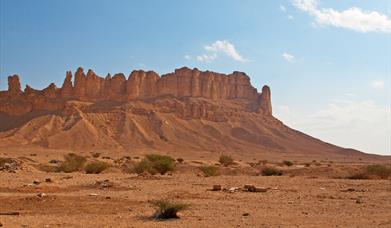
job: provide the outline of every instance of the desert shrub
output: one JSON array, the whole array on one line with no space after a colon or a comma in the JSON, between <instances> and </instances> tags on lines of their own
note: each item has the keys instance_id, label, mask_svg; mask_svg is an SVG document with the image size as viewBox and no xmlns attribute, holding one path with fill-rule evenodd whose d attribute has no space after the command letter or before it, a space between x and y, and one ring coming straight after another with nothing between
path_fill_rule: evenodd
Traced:
<instances>
[{"instance_id":1,"label":"desert shrub","mask_svg":"<svg viewBox=\"0 0 391 228\"><path fill-rule=\"evenodd\" d=\"M149 160L145 159L143 159L143 160L139 162L134 165L133 170L135 173L140 174L144 172L147 172L153 175L156 174L156 170L154 168L153 170L152 164Z\"/></svg>"},{"instance_id":2,"label":"desert shrub","mask_svg":"<svg viewBox=\"0 0 391 228\"><path fill-rule=\"evenodd\" d=\"M154 174L159 173L163 175L164 174L169 171L173 171L175 168L175 163L173 158L169 156L163 155L151 154L147 154L144 159L135 165L134 170L137 173L150 172L148 173Z\"/></svg>"},{"instance_id":3,"label":"desert shrub","mask_svg":"<svg viewBox=\"0 0 391 228\"><path fill-rule=\"evenodd\" d=\"M178 163L183 163L184 161L184 159L182 158L178 158L176 159Z\"/></svg>"},{"instance_id":4,"label":"desert shrub","mask_svg":"<svg viewBox=\"0 0 391 228\"><path fill-rule=\"evenodd\" d=\"M214 166L204 166L200 167L200 170L204 173L202 174L206 177L215 176L219 175L218 168Z\"/></svg>"},{"instance_id":5,"label":"desert shrub","mask_svg":"<svg viewBox=\"0 0 391 228\"><path fill-rule=\"evenodd\" d=\"M284 160L283 163L284 165L288 166L292 166L293 164L293 162L288 160Z\"/></svg>"},{"instance_id":6,"label":"desert shrub","mask_svg":"<svg viewBox=\"0 0 391 228\"><path fill-rule=\"evenodd\" d=\"M3 167L6 163L10 163L9 164L14 162L14 160L10 158L6 158L0 157L0 167Z\"/></svg>"},{"instance_id":7,"label":"desert shrub","mask_svg":"<svg viewBox=\"0 0 391 228\"><path fill-rule=\"evenodd\" d=\"M378 165L369 165L364 169L363 169L358 172L351 175L346 178L351 179L358 180L361 179L376 179L378 178L382 179L386 179L391 177L391 166L389 166L377 164Z\"/></svg>"},{"instance_id":8,"label":"desert shrub","mask_svg":"<svg viewBox=\"0 0 391 228\"><path fill-rule=\"evenodd\" d=\"M99 158L101 154L102 153L95 152L90 154L93 156L91 157L95 158Z\"/></svg>"},{"instance_id":9,"label":"desert shrub","mask_svg":"<svg viewBox=\"0 0 391 228\"><path fill-rule=\"evenodd\" d=\"M75 153L69 153L64 156L64 162L63 162L57 167L57 171L60 172L65 172L67 173L81 170L83 167L86 161L86 158L82 156L74 154Z\"/></svg>"},{"instance_id":10,"label":"desert shrub","mask_svg":"<svg viewBox=\"0 0 391 228\"><path fill-rule=\"evenodd\" d=\"M234 163L234 161L232 157L228 155L224 155L224 154L220 156L219 161L222 165L227 166L228 166Z\"/></svg>"},{"instance_id":11,"label":"desert shrub","mask_svg":"<svg viewBox=\"0 0 391 228\"><path fill-rule=\"evenodd\" d=\"M283 173L279 170L271 167L267 167L261 170L263 171L261 172L263 176L281 176L282 174Z\"/></svg>"},{"instance_id":12,"label":"desert shrub","mask_svg":"<svg viewBox=\"0 0 391 228\"><path fill-rule=\"evenodd\" d=\"M363 172L358 172L360 173L356 173L351 175L346 178L350 179L355 180L365 179L369 179L369 177Z\"/></svg>"},{"instance_id":13,"label":"desert shrub","mask_svg":"<svg viewBox=\"0 0 391 228\"><path fill-rule=\"evenodd\" d=\"M377 164L379 165L368 165L366 169L366 173L371 176L375 176L379 177L383 179L388 179L386 178L391 177L391 166L381 165Z\"/></svg>"},{"instance_id":14,"label":"desert shrub","mask_svg":"<svg viewBox=\"0 0 391 228\"><path fill-rule=\"evenodd\" d=\"M164 199L162 200L158 200L150 201L151 204L156 208L156 212L155 212L153 217L156 219L167 219L178 218L180 217L176 214L180 211L187 209L190 205L185 203L180 202L176 202Z\"/></svg>"},{"instance_id":15,"label":"desert shrub","mask_svg":"<svg viewBox=\"0 0 391 228\"><path fill-rule=\"evenodd\" d=\"M308 163L303 164L306 166L304 167L310 167L310 165L312 164Z\"/></svg>"},{"instance_id":16,"label":"desert shrub","mask_svg":"<svg viewBox=\"0 0 391 228\"><path fill-rule=\"evenodd\" d=\"M109 167L109 164L105 162L101 161L91 161L93 162L89 162L84 168L85 172L88 174L98 174L105 170Z\"/></svg>"}]
</instances>

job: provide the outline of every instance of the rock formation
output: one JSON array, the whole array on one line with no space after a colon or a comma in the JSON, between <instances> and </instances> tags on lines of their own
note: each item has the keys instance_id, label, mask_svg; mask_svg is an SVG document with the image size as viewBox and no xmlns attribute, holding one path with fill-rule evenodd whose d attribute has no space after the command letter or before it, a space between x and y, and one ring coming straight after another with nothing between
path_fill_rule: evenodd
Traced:
<instances>
[{"instance_id":1,"label":"rock formation","mask_svg":"<svg viewBox=\"0 0 391 228\"><path fill-rule=\"evenodd\" d=\"M8 77L9 89L0 93L0 112L4 112L10 115L16 115L6 107L22 104L32 108L16 108L24 111L17 112L17 115L25 114L34 110L50 110L63 109L67 101L74 100L94 102L101 101L108 101L127 102L140 99L165 97L166 96L178 98L201 98L208 99L212 101L232 100L239 99L251 103L248 105L254 107L251 111L257 110L266 115L272 115L269 87L265 86L260 95L250 82L250 78L245 73L236 71L231 74L226 75L209 71L202 71L185 67L178 69L171 73L160 76L156 73L152 71L147 72L142 70L132 71L127 80L124 74L119 73L112 76L109 74L104 78L97 75L94 71L90 70L85 74L83 68L79 67L75 72L74 83L72 83L72 72L67 70L65 79L61 88L59 89L53 84L41 91L32 89L30 86L26 86L25 92L22 93L18 75ZM203 104L194 103L193 106L176 107L176 109L184 111L181 115L186 116L190 113L194 116L198 116L202 117L207 115L206 109Z\"/></svg>"}]
</instances>

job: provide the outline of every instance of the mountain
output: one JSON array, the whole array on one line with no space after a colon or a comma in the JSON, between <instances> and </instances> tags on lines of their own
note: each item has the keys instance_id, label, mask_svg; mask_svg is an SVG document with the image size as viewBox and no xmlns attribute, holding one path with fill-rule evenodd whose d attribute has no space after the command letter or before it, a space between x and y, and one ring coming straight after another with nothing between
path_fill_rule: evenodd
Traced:
<instances>
[{"instance_id":1,"label":"mountain","mask_svg":"<svg viewBox=\"0 0 391 228\"><path fill-rule=\"evenodd\" d=\"M271 92L269 86L264 86L260 93L251 85L249 76L242 72L234 72L228 75L183 67L161 77L153 71L132 71L127 80L124 74L107 75L104 79L89 69L86 75L81 67L77 69L74 76L68 70L62 87L58 88L53 83L43 90L36 90L28 86L22 91L18 75L8 77L8 91L0 91L0 147L15 147L38 146L44 148L84 151L99 150L136 151L176 151L182 153L210 152L240 154L262 154L269 153L310 156L346 156L363 155L363 153L350 149L345 149L321 141L286 126L272 115Z\"/></svg>"}]
</instances>

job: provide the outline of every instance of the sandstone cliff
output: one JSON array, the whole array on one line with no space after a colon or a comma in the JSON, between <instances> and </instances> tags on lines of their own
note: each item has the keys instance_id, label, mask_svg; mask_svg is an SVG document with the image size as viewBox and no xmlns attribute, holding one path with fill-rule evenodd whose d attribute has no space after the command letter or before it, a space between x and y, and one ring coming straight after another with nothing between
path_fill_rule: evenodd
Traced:
<instances>
[{"instance_id":1,"label":"sandstone cliff","mask_svg":"<svg viewBox=\"0 0 391 228\"><path fill-rule=\"evenodd\" d=\"M208 71L201 71L184 67L167 74L160 76L156 73L152 71L147 71L140 70L131 72L127 80L124 74L120 73L113 76L109 74L104 78L97 75L94 71L90 70L85 74L83 68L79 67L74 74L74 81L72 82L73 74L67 70L65 79L61 88L57 88L53 83L43 90L35 90L27 85L23 93L22 91L18 75L9 76L8 81L8 90L0 92L0 112L13 116L26 114L35 111L47 111L64 110L68 101L75 100L89 102L109 101L124 102L128 102L134 100L158 98L167 96L177 98L202 98L217 102L225 100L241 100L247 104L246 109L253 112L259 112L265 115L272 115L270 92L269 87L265 86L260 94L250 83L250 79L245 73L237 71L227 75ZM185 107L178 107L179 112L184 112L190 109L190 116L204 116L206 112L206 108L202 105L198 103L193 105L188 105Z\"/></svg>"}]
</instances>

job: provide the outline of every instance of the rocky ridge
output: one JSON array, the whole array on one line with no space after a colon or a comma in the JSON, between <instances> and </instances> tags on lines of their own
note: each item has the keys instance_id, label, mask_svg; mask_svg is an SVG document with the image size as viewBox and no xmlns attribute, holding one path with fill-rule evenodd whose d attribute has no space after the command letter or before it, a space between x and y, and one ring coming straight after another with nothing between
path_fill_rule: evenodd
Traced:
<instances>
[{"instance_id":1,"label":"rocky ridge","mask_svg":"<svg viewBox=\"0 0 391 228\"><path fill-rule=\"evenodd\" d=\"M245 109L251 112L261 113L264 115L272 115L272 110L270 96L270 89L267 85L262 88L262 93L258 93L257 89L252 86L249 78L245 73L236 71L228 75L207 71L201 71L184 67L176 70L172 73L165 74L160 77L157 73L150 71L136 70L131 73L127 80L123 73L119 73L112 76L109 74L104 78L97 75L94 71L90 70L85 74L83 68L79 67L74 74L74 81L72 81L73 76L71 71L67 71L65 79L61 88L57 88L53 83L43 90L36 90L27 85L23 92L22 90L18 75L8 76L8 91L0 91L0 111L11 116L18 116L37 111L51 111L66 110L69 102L73 100L88 102L115 101L116 102L128 102L136 100L151 99L162 97L172 97L180 99L191 98L201 98L219 103L219 101L228 100L242 100L247 104ZM202 116L207 108L198 102L196 106L186 107L197 117Z\"/></svg>"}]
</instances>

